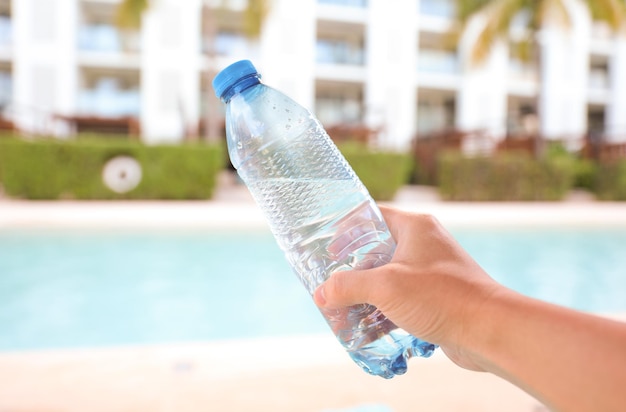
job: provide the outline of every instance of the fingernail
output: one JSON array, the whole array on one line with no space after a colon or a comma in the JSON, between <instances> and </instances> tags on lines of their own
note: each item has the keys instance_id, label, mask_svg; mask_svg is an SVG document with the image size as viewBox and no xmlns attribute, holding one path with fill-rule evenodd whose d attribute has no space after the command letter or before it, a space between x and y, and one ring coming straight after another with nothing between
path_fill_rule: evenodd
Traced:
<instances>
[{"instance_id":1,"label":"fingernail","mask_svg":"<svg viewBox=\"0 0 626 412\"><path fill-rule=\"evenodd\" d=\"M326 304L325 291L323 284L322 286L318 287L318 288L315 293L315 299L318 305L319 306L323 306Z\"/></svg>"}]
</instances>

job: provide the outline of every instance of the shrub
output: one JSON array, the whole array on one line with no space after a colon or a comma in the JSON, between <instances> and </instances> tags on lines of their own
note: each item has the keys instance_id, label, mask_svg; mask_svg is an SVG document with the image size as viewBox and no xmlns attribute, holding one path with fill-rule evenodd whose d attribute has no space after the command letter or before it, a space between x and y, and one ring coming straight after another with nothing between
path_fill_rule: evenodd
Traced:
<instances>
[{"instance_id":1,"label":"shrub","mask_svg":"<svg viewBox=\"0 0 626 412\"><path fill-rule=\"evenodd\" d=\"M527 154L510 152L501 154L491 157L478 157L474 158L466 157L457 152L447 152L440 157L438 178L440 195L446 200L467 201L506 201L559 200L565 196L571 187L574 173L572 160L560 157L538 161Z\"/></svg>"},{"instance_id":2,"label":"shrub","mask_svg":"<svg viewBox=\"0 0 626 412\"><path fill-rule=\"evenodd\" d=\"M211 198L216 184L216 176L223 164L221 147L202 145L171 145L149 146L136 142L125 140L84 139L68 141L52 139L43 139L30 142L18 139L0 139L0 177L6 193L10 196L29 199L205 199ZM132 157L142 166L142 178L138 186L125 193L115 193L102 182L102 169L108 160L121 155Z\"/></svg>"},{"instance_id":3,"label":"shrub","mask_svg":"<svg viewBox=\"0 0 626 412\"><path fill-rule=\"evenodd\" d=\"M350 144L342 144L338 147L368 190L374 199L383 201L393 199L398 189L407 184L411 168L411 157L407 154L388 151L373 151L369 149L364 145L354 143Z\"/></svg>"},{"instance_id":4,"label":"shrub","mask_svg":"<svg viewBox=\"0 0 626 412\"><path fill-rule=\"evenodd\" d=\"M594 187L594 183L597 177L598 169L596 162L588 159L576 159L574 163L574 176L573 185L574 187L584 189L588 191L593 191Z\"/></svg>"},{"instance_id":5,"label":"shrub","mask_svg":"<svg viewBox=\"0 0 626 412\"><path fill-rule=\"evenodd\" d=\"M593 184L593 189L598 199L602 200L617 201L626 201L626 160L621 160L621 161L608 164L599 165L595 177Z\"/></svg>"}]
</instances>

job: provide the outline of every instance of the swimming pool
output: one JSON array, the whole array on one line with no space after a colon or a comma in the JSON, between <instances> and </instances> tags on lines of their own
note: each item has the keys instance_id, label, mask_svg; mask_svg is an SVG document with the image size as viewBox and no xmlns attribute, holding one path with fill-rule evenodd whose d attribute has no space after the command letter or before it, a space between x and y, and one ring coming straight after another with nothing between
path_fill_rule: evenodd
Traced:
<instances>
[{"instance_id":1,"label":"swimming pool","mask_svg":"<svg viewBox=\"0 0 626 412\"><path fill-rule=\"evenodd\" d=\"M128 231L35 230L13 229L0 232L0 350L11 350L155 343L323 333L330 333L310 298L289 268L270 234L262 230L229 233L218 232L150 230ZM597 312L626 312L626 230L605 228L516 228L467 228L452 230L459 241L491 275L504 284L525 294L583 310Z\"/></svg>"}]
</instances>

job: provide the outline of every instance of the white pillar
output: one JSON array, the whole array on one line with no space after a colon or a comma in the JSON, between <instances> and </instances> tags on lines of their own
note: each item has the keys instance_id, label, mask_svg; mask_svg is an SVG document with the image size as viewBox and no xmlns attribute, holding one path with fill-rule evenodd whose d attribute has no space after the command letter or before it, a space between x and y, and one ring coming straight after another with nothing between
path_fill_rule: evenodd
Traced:
<instances>
[{"instance_id":1,"label":"white pillar","mask_svg":"<svg viewBox=\"0 0 626 412\"><path fill-rule=\"evenodd\" d=\"M200 49L201 17L200 0L159 0L151 2L151 7L143 19L142 40L141 86L141 114L142 136L145 141L150 143L180 141L188 129L197 127L199 116L200 65Z\"/></svg>"},{"instance_id":2,"label":"white pillar","mask_svg":"<svg viewBox=\"0 0 626 412\"><path fill-rule=\"evenodd\" d=\"M506 82L508 58L508 48L503 44L498 42L484 62L475 64L471 59L471 51L475 40L485 21L480 15L470 22L466 31L462 36L459 48L463 68L456 112L456 124L459 129L466 131L482 131L496 138L502 138L506 132L507 83Z\"/></svg>"},{"instance_id":3,"label":"white pillar","mask_svg":"<svg viewBox=\"0 0 626 412\"><path fill-rule=\"evenodd\" d=\"M367 75L365 94L365 103L366 107L365 120L368 127L382 129L380 145L399 150L407 149L415 131L417 98L416 85L418 38L416 21L418 13L417 2L398 0L370 0L366 39L366 53Z\"/></svg>"},{"instance_id":4,"label":"white pillar","mask_svg":"<svg viewBox=\"0 0 626 412\"><path fill-rule=\"evenodd\" d=\"M78 2L74 0L14 0L12 4L13 24L13 100L15 119L18 127L26 132L55 135L66 135L69 131L66 123L55 119L55 115L72 115L75 111L75 98L78 85L76 57L76 22L78 18Z\"/></svg>"},{"instance_id":5,"label":"white pillar","mask_svg":"<svg viewBox=\"0 0 626 412\"><path fill-rule=\"evenodd\" d=\"M577 1L568 2L571 19L571 26L567 28L556 22L543 29L539 37L543 47L542 58L542 75L540 117L542 135L548 139L564 139L576 142L585 134L587 125L587 99L589 64L589 45L591 33L590 19L586 8Z\"/></svg>"},{"instance_id":6,"label":"white pillar","mask_svg":"<svg viewBox=\"0 0 626 412\"><path fill-rule=\"evenodd\" d=\"M315 63L316 9L316 0L273 0L271 4L270 12L266 18L259 41L261 54L258 62L254 62L266 84L279 90L310 110L314 109L315 97L314 71Z\"/></svg>"}]
</instances>

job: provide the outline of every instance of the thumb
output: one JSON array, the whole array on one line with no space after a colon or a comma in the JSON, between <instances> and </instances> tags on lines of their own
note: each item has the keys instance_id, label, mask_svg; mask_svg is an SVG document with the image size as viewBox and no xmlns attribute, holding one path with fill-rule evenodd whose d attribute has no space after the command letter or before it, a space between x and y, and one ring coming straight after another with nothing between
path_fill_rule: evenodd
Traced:
<instances>
[{"instance_id":1,"label":"thumb","mask_svg":"<svg viewBox=\"0 0 626 412\"><path fill-rule=\"evenodd\" d=\"M331 309L344 307L367 302L370 295L370 282L367 283L365 273L374 269L369 270L349 271L339 271L334 273L321 285L315 291L313 297L314 301L318 307Z\"/></svg>"}]
</instances>

